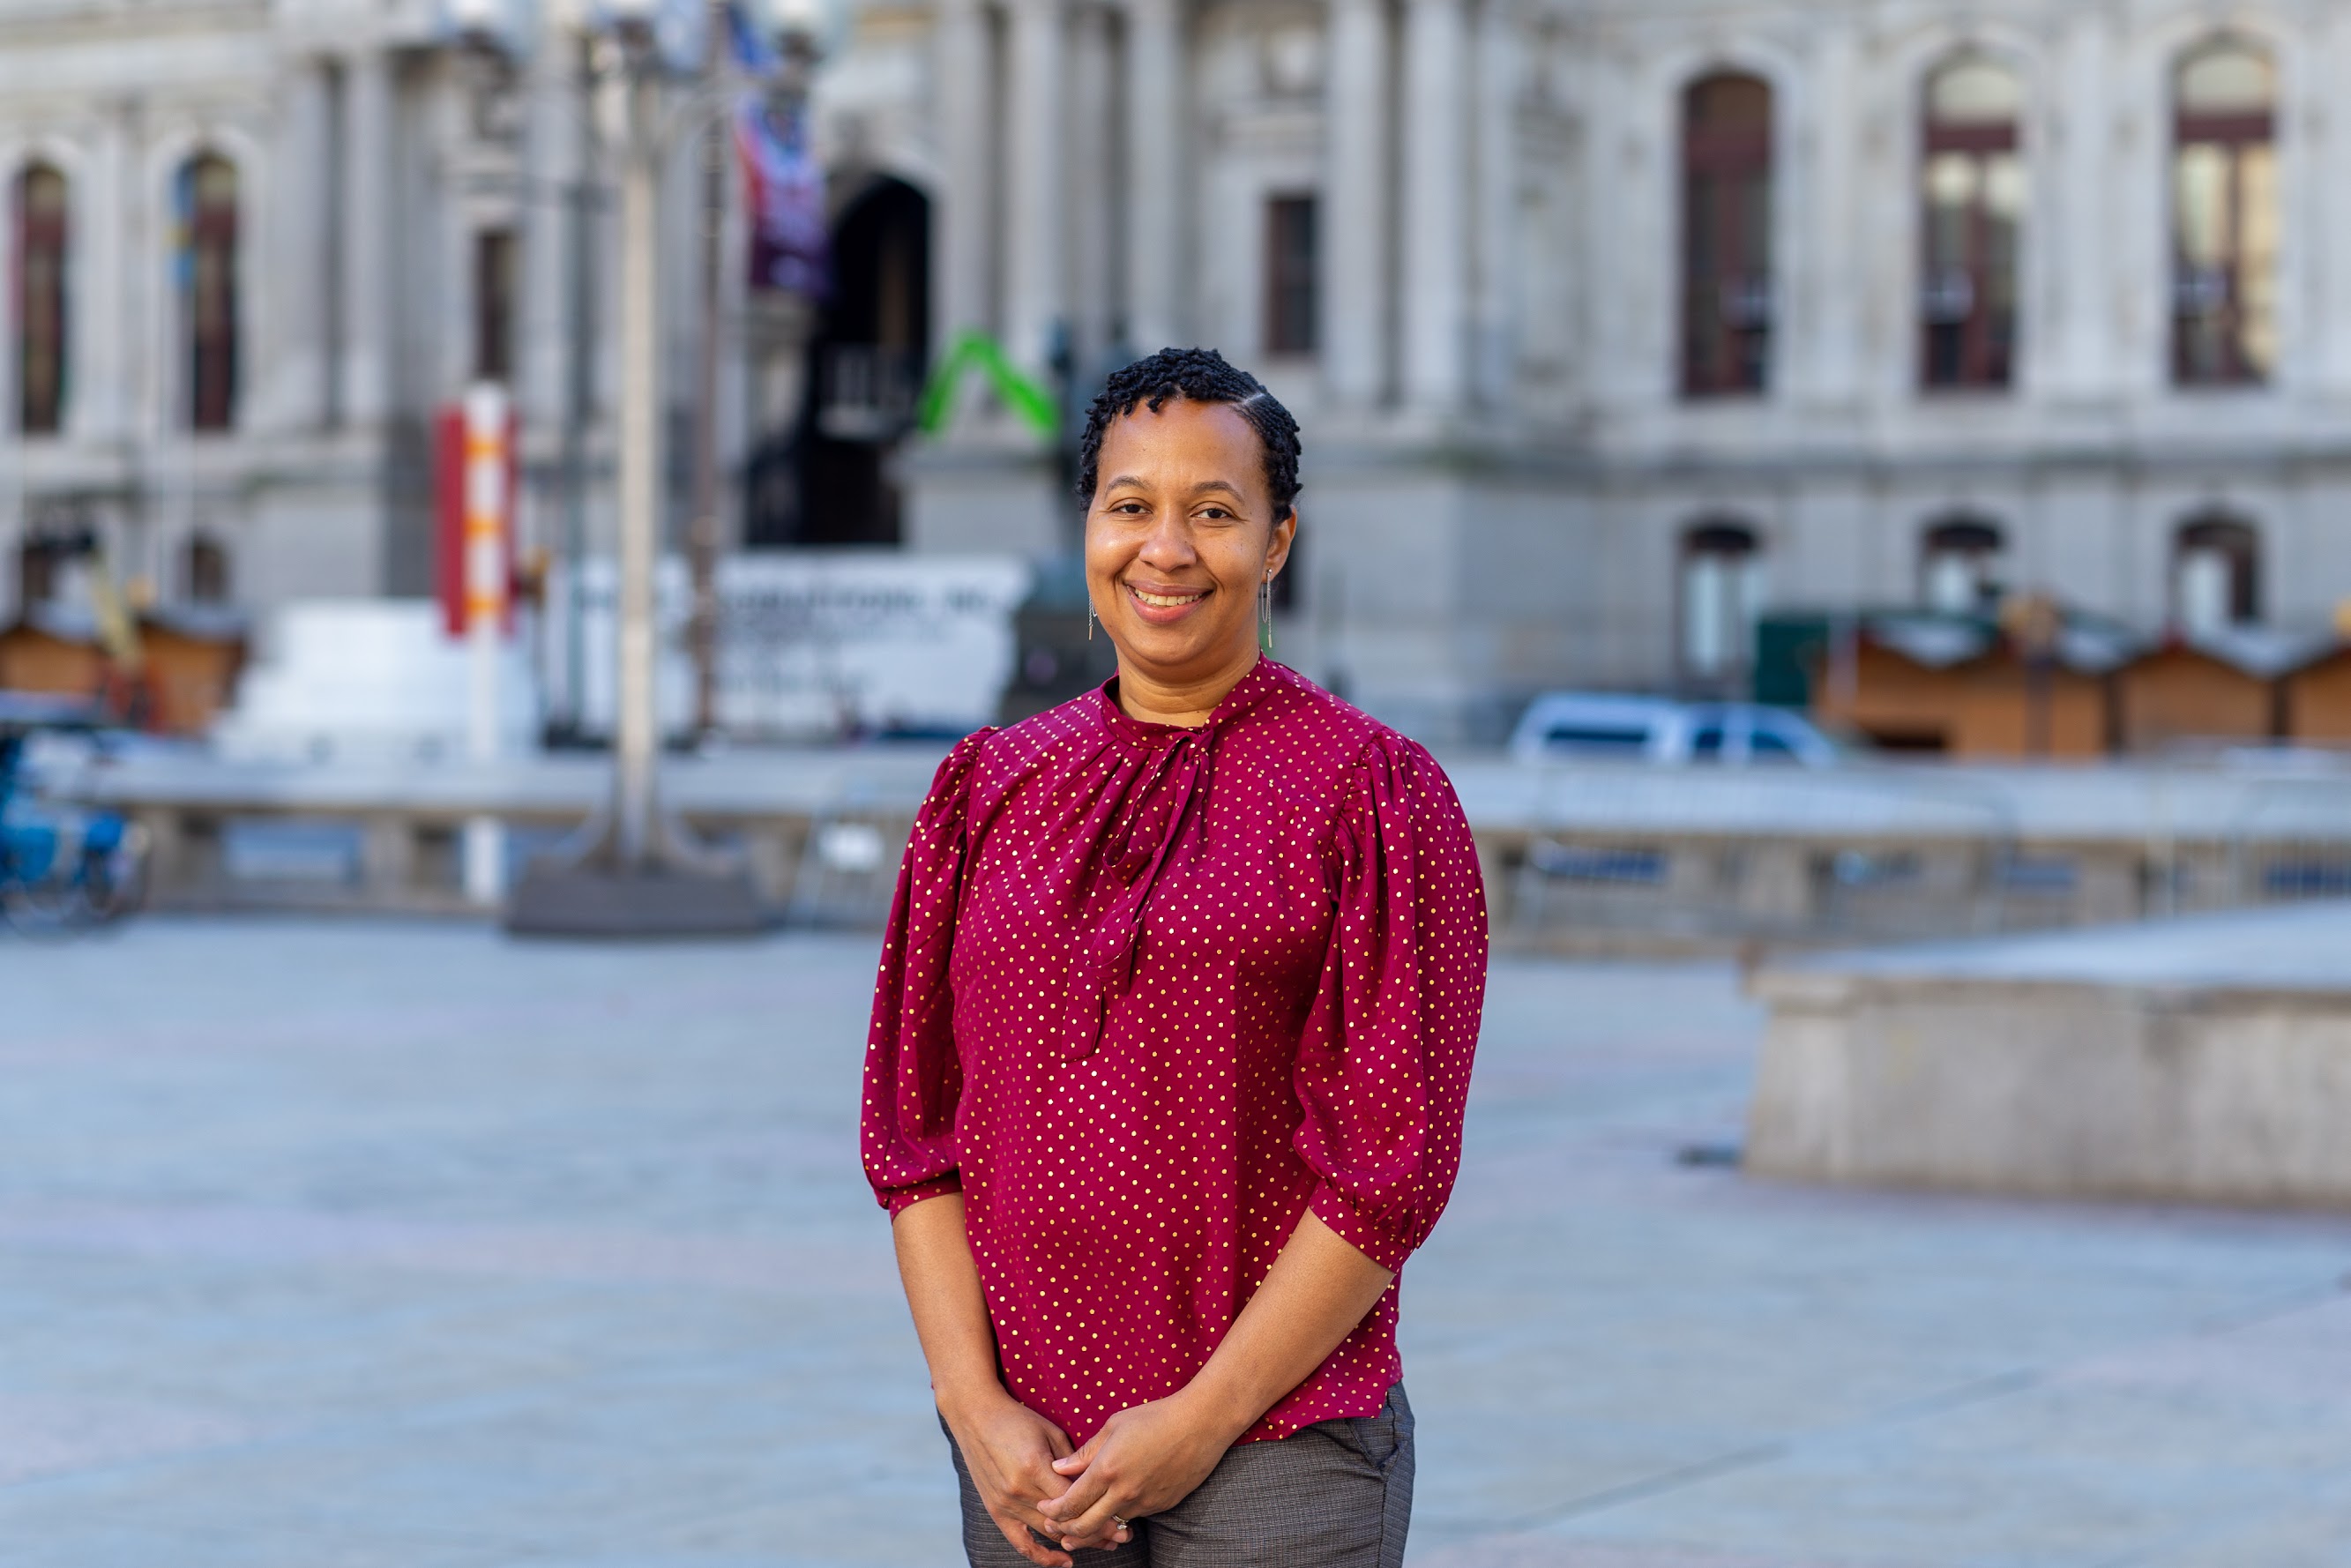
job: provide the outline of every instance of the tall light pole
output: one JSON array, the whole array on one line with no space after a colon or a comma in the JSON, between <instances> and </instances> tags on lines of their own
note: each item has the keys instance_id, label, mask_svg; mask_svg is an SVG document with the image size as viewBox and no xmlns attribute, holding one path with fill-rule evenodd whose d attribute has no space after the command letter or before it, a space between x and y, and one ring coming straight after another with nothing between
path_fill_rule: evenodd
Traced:
<instances>
[{"instance_id":1,"label":"tall light pole","mask_svg":"<svg viewBox=\"0 0 2351 1568\"><path fill-rule=\"evenodd\" d=\"M707 84L682 104L672 105L653 34L654 0L623 0L607 6L614 20L604 52L610 64L602 83L621 162L619 345L621 355L618 463L617 708L609 802L568 851L532 866L518 885L507 915L508 928L528 935L616 936L723 934L757 930L766 922L748 876L739 865L702 847L660 808L657 790L660 740L655 686L657 640L655 582L662 512L659 177L676 134L699 129L722 110Z\"/></svg>"},{"instance_id":2,"label":"tall light pole","mask_svg":"<svg viewBox=\"0 0 2351 1568\"><path fill-rule=\"evenodd\" d=\"M696 416L688 546L692 603L688 632L694 674L694 731L698 737L716 730L718 611L716 570L720 549L718 413L724 224L727 141L726 127L714 119L702 132L701 189L698 193L700 301L696 381ZM726 52L726 0L714 0L705 7L705 81L715 87L720 80Z\"/></svg>"},{"instance_id":3,"label":"tall light pole","mask_svg":"<svg viewBox=\"0 0 2351 1568\"><path fill-rule=\"evenodd\" d=\"M614 737L613 858L622 874L640 874L652 863L658 737L655 706L655 594L660 503L658 226L659 172L657 68L648 40L631 50L619 90L622 95L619 332L622 367L618 454L617 717Z\"/></svg>"}]
</instances>

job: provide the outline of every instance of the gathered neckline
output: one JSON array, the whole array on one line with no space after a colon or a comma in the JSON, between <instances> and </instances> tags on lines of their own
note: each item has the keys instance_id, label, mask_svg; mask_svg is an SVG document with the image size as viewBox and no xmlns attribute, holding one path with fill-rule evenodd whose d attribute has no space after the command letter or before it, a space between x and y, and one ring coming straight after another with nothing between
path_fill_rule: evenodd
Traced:
<instances>
[{"instance_id":1,"label":"gathered neckline","mask_svg":"<svg viewBox=\"0 0 2351 1568\"><path fill-rule=\"evenodd\" d=\"M1183 726L1139 720L1125 713L1117 701L1118 674L1111 675L1093 694L1105 722L1120 737L1156 748L1189 736L1207 736L1251 709L1277 680L1272 672L1283 668L1262 654L1228 692L1199 726Z\"/></svg>"}]
</instances>

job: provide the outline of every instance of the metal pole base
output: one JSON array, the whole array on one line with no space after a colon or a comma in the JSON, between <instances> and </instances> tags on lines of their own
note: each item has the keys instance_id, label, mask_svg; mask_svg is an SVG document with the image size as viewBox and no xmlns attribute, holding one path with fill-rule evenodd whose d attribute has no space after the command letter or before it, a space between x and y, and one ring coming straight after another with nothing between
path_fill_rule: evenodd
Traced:
<instances>
[{"instance_id":1,"label":"metal pole base","mask_svg":"<svg viewBox=\"0 0 2351 1568\"><path fill-rule=\"evenodd\" d=\"M774 925L747 873L716 874L666 868L623 871L591 863L534 864L519 881L507 912L505 928L517 936L598 939L646 940L758 936Z\"/></svg>"}]
</instances>

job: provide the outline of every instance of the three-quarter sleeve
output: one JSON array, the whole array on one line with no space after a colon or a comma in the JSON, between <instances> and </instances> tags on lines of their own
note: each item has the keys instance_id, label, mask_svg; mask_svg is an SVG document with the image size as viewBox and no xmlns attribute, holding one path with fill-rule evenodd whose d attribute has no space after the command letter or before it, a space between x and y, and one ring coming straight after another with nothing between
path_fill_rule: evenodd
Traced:
<instances>
[{"instance_id":1,"label":"three-quarter sleeve","mask_svg":"<svg viewBox=\"0 0 2351 1568\"><path fill-rule=\"evenodd\" d=\"M1293 1145L1317 1179L1311 1212L1374 1260L1393 1270L1426 1238L1448 1198L1458 1166L1469 1072L1480 1020L1487 968L1486 899L1474 842L1450 783L1425 749L1390 736L1373 743L1354 764L1335 831L1336 909L1320 985L1297 1061L1294 1083L1303 1114Z\"/></svg>"},{"instance_id":2,"label":"three-quarter sleeve","mask_svg":"<svg viewBox=\"0 0 2351 1568\"><path fill-rule=\"evenodd\" d=\"M963 1076L955 1038L949 967L951 940L965 873L970 783L987 730L968 737L943 761L915 820L903 860L877 975L864 1068L861 1142L863 1167L878 1200L893 1217L907 1206L960 1189L956 1123Z\"/></svg>"}]
</instances>

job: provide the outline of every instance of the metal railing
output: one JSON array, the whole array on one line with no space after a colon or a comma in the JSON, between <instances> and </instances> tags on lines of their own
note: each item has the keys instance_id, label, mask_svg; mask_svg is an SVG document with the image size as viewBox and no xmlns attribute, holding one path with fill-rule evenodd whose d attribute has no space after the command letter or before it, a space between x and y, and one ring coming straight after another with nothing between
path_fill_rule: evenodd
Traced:
<instances>
[{"instance_id":1,"label":"metal railing","mask_svg":"<svg viewBox=\"0 0 2351 1568\"><path fill-rule=\"evenodd\" d=\"M1891 766L1776 776L1641 768L1557 769L1539 791L1520 830L1484 830L1490 885L1499 862L1508 904L1497 930L1509 941L1537 947L1856 944L1943 938L2101 923L2351 894L2351 768L2247 776L2209 760L2185 759L2102 775L2001 776ZM2096 800L2019 805L2053 782L2064 789L2108 788L2114 799L2104 811Z\"/></svg>"},{"instance_id":2,"label":"metal railing","mask_svg":"<svg viewBox=\"0 0 2351 1568\"><path fill-rule=\"evenodd\" d=\"M1536 817L1515 857L1508 935L1531 943L1653 941L1701 945L1917 938L2000 928L2011 868L2021 863L2012 817L1996 793L1956 780L1838 769L1835 773L1724 775L1630 766L1551 770L1537 796Z\"/></svg>"},{"instance_id":3,"label":"metal railing","mask_svg":"<svg viewBox=\"0 0 2351 1568\"><path fill-rule=\"evenodd\" d=\"M1941 938L2137 919L2261 904L2351 896L2351 768L2248 773L2211 760L2115 769L1971 770L1897 766L1777 770L1588 765L1529 769L1491 758L1448 761L1481 851L1497 939L1520 947L1736 950L1753 945L1835 945ZM553 768L470 780L461 770L241 772L233 767L190 766L89 779L81 792L137 820L152 845L153 899L162 905L465 911L454 843L468 816L499 818L518 854L575 828L601 785L590 771ZM741 847L763 899L789 924L871 929L885 916L904 837L936 758L927 753L898 759L810 752L789 765L680 780L679 809L698 833Z\"/></svg>"}]
</instances>

